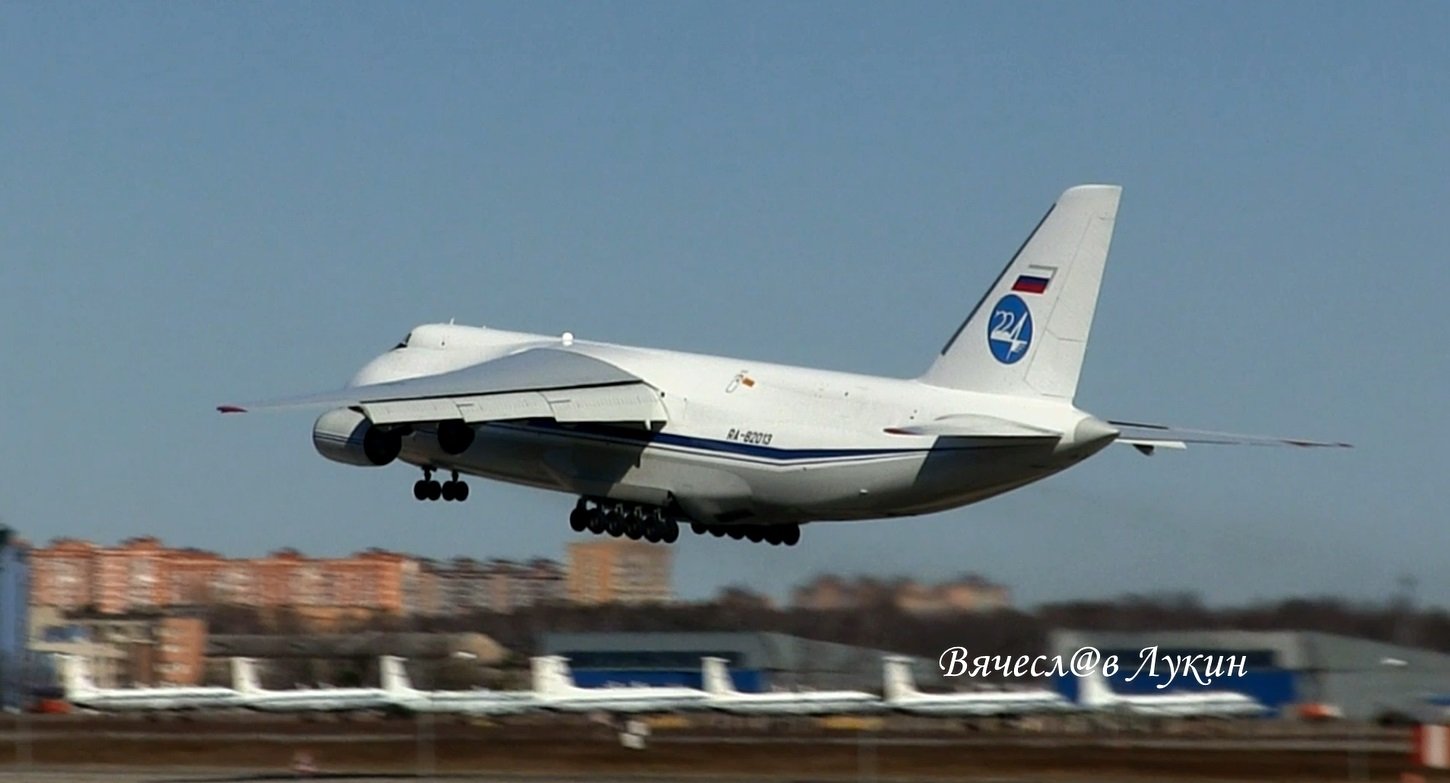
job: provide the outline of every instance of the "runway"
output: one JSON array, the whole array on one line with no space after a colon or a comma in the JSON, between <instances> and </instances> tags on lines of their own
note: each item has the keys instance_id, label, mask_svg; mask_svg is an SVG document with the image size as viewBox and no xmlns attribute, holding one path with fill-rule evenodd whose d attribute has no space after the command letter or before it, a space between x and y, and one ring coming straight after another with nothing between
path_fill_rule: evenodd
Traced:
<instances>
[{"instance_id":1,"label":"runway","mask_svg":"<svg viewBox=\"0 0 1450 783\"><path fill-rule=\"evenodd\" d=\"M622 747L618 727L580 716L547 716L509 722L477 723L406 718L308 721L273 717L218 716L163 720L94 716L0 721L0 783L41 781L45 783L214 783L294 779L293 764L304 755L318 772L312 778L336 781L594 781L598 780L781 781L1015 781L1251 781L1396 780L1410 768L1408 731L1327 727L1307 730L1260 722L1150 730L968 728L950 721L906 721L869 724L871 730L844 730L812 720L769 721L700 719L656 721L640 749Z\"/></svg>"}]
</instances>

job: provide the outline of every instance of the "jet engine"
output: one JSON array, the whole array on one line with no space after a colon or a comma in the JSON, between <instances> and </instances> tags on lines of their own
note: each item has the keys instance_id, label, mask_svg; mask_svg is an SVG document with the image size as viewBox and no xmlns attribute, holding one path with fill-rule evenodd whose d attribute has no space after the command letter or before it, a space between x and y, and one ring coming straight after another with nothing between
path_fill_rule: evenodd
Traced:
<instances>
[{"instance_id":1,"label":"jet engine","mask_svg":"<svg viewBox=\"0 0 1450 783\"><path fill-rule=\"evenodd\" d=\"M345 464L363 466L381 466L389 464L399 455L402 446L401 433L395 430L386 430L376 427L362 414L350 408L340 408L322 414L315 423L313 433L314 446L320 454L328 459Z\"/></svg>"},{"instance_id":2,"label":"jet engine","mask_svg":"<svg viewBox=\"0 0 1450 783\"><path fill-rule=\"evenodd\" d=\"M441 449L446 453L452 455L457 455L465 452L475 439L475 433L472 427L460 420L447 420L439 422L437 429L437 438Z\"/></svg>"}]
</instances>

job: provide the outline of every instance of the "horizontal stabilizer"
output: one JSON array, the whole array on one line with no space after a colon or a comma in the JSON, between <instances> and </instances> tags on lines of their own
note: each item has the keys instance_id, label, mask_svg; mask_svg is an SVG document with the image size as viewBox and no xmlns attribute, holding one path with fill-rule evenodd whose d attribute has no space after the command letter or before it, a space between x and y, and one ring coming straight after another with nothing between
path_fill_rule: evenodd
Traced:
<instances>
[{"instance_id":1,"label":"horizontal stabilizer","mask_svg":"<svg viewBox=\"0 0 1450 783\"><path fill-rule=\"evenodd\" d=\"M1062 433L990 416L975 414L963 414L943 417L931 421L886 428L888 434L983 439L984 440L1015 440L1030 439L1055 441L1061 438Z\"/></svg>"},{"instance_id":2,"label":"horizontal stabilizer","mask_svg":"<svg viewBox=\"0 0 1450 783\"><path fill-rule=\"evenodd\" d=\"M1149 453L1158 448L1181 450L1192 444L1217 445L1282 446L1309 448L1352 448L1350 443L1321 441L1296 438L1240 434L1178 428L1165 425L1119 421L1108 421L1110 425L1121 431L1116 443L1130 445L1144 453Z\"/></svg>"}]
</instances>

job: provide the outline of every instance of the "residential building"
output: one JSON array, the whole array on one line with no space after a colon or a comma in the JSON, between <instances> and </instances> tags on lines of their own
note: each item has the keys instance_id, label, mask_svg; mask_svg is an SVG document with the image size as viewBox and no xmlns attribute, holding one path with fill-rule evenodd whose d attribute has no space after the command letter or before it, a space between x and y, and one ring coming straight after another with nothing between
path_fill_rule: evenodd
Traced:
<instances>
[{"instance_id":1,"label":"residential building","mask_svg":"<svg viewBox=\"0 0 1450 783\"><path fill-rule=\"evenodd\" d=\"M619 604L666 603L672 600L672 549L668 546L621 539L601 539L569 543L567 595L571 602L585 604Z\"/></svg>"},{"instance_id":2,"label":"residential building","mask_svg":"<svg viewBox=\"0 0 1450 783\"><path fill-rule=\"evenodd\" d=\"M1010 589L978 575L970 574L943 583L924 583L908 579L883 580L867 576L850 580L828 573L792 590L792 605L798 608L823 611L853 609L875 606L891 606L908 613L925 615L961 612L992 611L1010 606Z\"/></svg>"}]
</instances>

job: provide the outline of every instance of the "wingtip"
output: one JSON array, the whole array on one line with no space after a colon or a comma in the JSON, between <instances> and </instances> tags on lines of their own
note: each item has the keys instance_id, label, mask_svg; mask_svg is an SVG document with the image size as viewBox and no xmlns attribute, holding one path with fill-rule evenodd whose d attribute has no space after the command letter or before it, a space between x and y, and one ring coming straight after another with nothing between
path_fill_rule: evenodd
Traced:
<instances>
[{"instance_id":1,"label":"wingtip","mask_svg":"<svg viewBox=\"0 0 1450 783\"><path fill-rule=\"evenodd\" d=\"M246 413L247 409L243 407L234 405L217 405L217 411L223 414Z\"/></svg>"}]
</instances>

